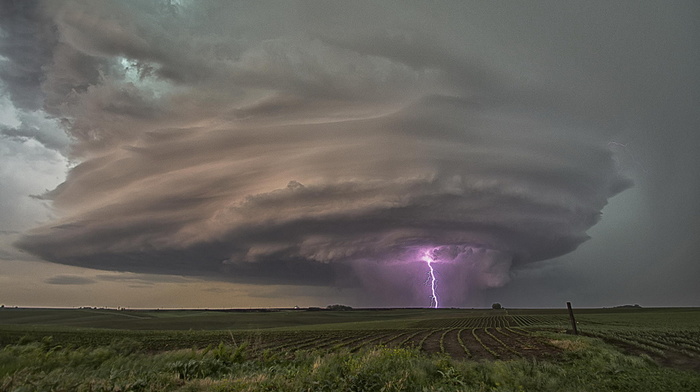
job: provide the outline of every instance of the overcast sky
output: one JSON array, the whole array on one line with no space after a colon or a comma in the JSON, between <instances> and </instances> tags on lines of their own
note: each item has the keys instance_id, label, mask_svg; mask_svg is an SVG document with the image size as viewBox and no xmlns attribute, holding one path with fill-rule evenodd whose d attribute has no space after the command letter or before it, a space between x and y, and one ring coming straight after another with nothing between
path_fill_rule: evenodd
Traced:
<instances>
[{"instance_id":1,"label":"overcast sky","mask_svg":"<svg viewBox=\"0 0 700 392\"><path fill-rule=\"evenodd\" d=\"M511 307L560 306L570 300L577 306L609 306L636 302L644 306L700 306L700 153L700 50L700 5L694 1L381 2L77 1L2 1L0 15L0 302L13 306L241 307L346 304L353 306L431 306L429 266L434 268L440 306L488 306L495 301Z\"/></svg>"}]
</instances>

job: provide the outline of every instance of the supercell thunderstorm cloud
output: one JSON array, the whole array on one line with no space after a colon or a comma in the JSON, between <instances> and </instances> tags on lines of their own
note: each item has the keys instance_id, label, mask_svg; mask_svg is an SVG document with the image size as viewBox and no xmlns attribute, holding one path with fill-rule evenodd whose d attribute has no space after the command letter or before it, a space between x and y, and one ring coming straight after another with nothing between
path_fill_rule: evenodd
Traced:
<instances>
[{"instance_id":1,"label":"supercell thunderstorm cloud","mask_svg":"<svg viewBox=\"0 0 700 392\"><path fill-rule=\"evenodd\" d=\"M584 241L610 198L631 186L611 150L608 124L587 115L603 111L587 91L558 90L507 67L507 57L493 65L488 62L489 47L470 42L477 33L450 19L455 10L426 9L418 2L397 15L385 6L368 3L362 13L347 5L283 2L263 11L263 3L168 2L29 2L14 13L21 13L22 25L4 27L4 34L19 37L16 42L39 53L32 64L24 64L19 50L1 54L26 74L4 80L12 101L30 110L40 107L70 136L70 156L74 164L63 183L39 197L51 203L56 219L23 234L15 246L50 262L108 270L193 276L237 282L360 288L379 305L462 306L472 292L506 285L513 269L573 252Z\"/></svg>"}]
</instances>

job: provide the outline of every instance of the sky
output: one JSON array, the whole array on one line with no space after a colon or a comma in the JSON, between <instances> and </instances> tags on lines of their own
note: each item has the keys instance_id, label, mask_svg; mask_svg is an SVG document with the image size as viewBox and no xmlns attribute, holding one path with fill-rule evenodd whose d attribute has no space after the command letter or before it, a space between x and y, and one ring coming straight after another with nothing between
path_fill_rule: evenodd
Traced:
<instances>
[{"instance_id":1,"label":"sky","mask_svg":"<svg viewBox=\"0 0 700 392\"><path fill-rule=\"evenodd\" d=\"M700 306L700 153L700 50L700 5L694 1L377 2L81 1L1 1L0 6L0 302L7 306L189 308L325 306L336 302L357 307L485 307L496 301L506 307L615 306Z\"/></svg>"}]
</instances>

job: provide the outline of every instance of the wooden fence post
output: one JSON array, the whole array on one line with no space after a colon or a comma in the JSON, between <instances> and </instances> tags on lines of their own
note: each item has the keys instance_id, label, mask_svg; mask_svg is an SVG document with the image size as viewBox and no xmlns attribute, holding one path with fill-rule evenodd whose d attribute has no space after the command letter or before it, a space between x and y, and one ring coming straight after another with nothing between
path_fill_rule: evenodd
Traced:
<instances>
[{"instance_id":1,"label":"wooden fence post","mask_svg":"<svg viewBox=\"0 0 700 392\"><path fill-rule=\"evenodd\" d=\"M567 306L572 327L574 335L578 335L577 327L576 323L571 304L571 302L567 302Z\"/></svg>"}]
</instances>

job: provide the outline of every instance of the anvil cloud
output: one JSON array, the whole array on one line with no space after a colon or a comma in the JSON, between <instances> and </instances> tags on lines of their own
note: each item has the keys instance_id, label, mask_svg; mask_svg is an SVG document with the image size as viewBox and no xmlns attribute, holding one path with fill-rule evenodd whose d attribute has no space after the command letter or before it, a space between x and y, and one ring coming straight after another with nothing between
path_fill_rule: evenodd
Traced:
<instances>
[{"instance_id":1,"label":"anvil cloud","mask_svg":"<svg viewBox=\"0 0 700 392\"><path fill-rule=\"evenodd\" d=\"M532 70L508 67L513 57L494 55L472 28L471 7L450 4L407 4L397 15L389 4L345 5L321 3L267 3L187 2L180 3L64 1L33 4L14 11L20 23L3 25L5 34L15 38L16 46L3 52L15 76L3 78L14 105L33 111L40 107L70 136L70 152L61 139L44 137L76 163L62 184L39 197L51 202L57 218L24 234L16 246L51 262L108 270L200 276L243 282L377 287L376 276L392 266L419 261L418 248L438 248L451 263L469 264L470 284L493 288L507 283L510 269L570 253L583 243L611 197L632 186L610 144L612 108L598 102L588 82L574 79L561 88ZM7 135L19 135L27 126L2 131ZM22 54L27 47L36 52L29 62Z\"/></svg>"}]
</instances>

